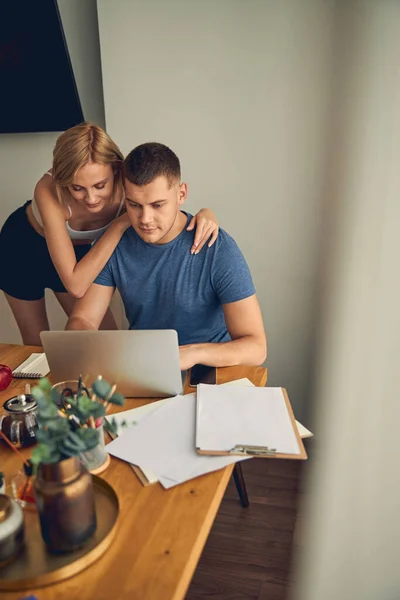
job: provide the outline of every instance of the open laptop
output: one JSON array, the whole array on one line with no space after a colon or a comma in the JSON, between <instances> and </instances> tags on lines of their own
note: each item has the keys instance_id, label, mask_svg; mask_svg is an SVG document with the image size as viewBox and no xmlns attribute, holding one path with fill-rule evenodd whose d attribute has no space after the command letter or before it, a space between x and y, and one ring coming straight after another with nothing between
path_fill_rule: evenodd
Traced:
<instances>
[{"instance_id":1,"label":"open laptop","mask_svg":"<svg viewBox=\"0 0 400 600\"><path fill-rule=\"evenodd\" d=\"M173 396L182 392L182 375L180 369L178 339L176 330L126 330L104 331L92 330L94 331L42 331L40 336L50 369L53 382L78 379L80 374L84 375L86 383L92 383L98 374L111 383L117 383L117 392L129 397L152 397Z\"/></svg>"}]
</instances>

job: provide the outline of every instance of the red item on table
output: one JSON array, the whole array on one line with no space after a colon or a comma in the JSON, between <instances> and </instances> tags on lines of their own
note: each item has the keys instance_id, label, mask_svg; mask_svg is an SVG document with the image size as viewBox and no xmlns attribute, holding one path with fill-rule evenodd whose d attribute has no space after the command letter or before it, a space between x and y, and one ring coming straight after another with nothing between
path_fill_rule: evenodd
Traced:
<instances>
[{"instance_id":1,"label":"red item on table","mask_svg":"<svg viewBox=\"0 0 400 600\"><path fill-rule=\"evenodd\" d=\"M8 366L1 364L0 365L0 391L4 390L8 387L11 382L13 378L13 375L11 370Z\"/></svg>"}]
</instances>

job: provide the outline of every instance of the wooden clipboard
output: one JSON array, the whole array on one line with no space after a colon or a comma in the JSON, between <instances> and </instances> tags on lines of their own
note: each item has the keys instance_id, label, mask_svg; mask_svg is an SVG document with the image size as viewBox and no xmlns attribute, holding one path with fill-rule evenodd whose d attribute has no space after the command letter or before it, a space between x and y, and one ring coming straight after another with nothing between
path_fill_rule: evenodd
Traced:
<instances>
[{"instance_id":1,"label":"wooden clipboard","mask_svg":"<svg viewBox=\"0 0 400 600\"><path fill-rule=\"evenodd\" d=\"M204 450L196 447L196 452L201 455L220 456L230 455L235 456L251 456L259 458L275 458L288 459L303 460L307 459L307 454L305 450L303 442L296 425L294 414L285 388L281 388L290 419L296 438L299 449L299 454L288 454L270 451L266 448L264 452L256 453L250 450L251 446L243 447L248 449L247 451L239 452L235 452L231 450L222 451L220 450ZM196 433L197 431L197 420L198 414L196 410Z\"/></svg>"}]
</instances>

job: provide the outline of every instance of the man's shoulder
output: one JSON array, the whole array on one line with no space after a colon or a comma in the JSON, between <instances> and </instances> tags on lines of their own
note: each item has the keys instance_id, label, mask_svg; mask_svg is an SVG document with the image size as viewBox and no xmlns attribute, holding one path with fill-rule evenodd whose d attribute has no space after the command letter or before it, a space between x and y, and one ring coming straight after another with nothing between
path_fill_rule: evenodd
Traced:
<instances>
[{"instance_id":1,"label":"man's shoulder","mask_svg":"<svg viewBox=\"0 0 400 600\"><path fill-rule=\"evenodd\" d=\"M123 251L129 246L136 243L138 237L135 231L132 226L131 226L126 229L116 247L116 250Z\"/></svg>"},{"instance_id":2,"label":"man's shoulder","mask_svg":"<svg viewBox=\"0 0 400 600\"><path fill-rule=\"evenodd\" d=\"M219 228L219 234L216 241L214 245L215 247L215 251L230 254L228 253L240 251L238 245L232 235L228 233L225 229Z\"/></svg>"}]
</instances>

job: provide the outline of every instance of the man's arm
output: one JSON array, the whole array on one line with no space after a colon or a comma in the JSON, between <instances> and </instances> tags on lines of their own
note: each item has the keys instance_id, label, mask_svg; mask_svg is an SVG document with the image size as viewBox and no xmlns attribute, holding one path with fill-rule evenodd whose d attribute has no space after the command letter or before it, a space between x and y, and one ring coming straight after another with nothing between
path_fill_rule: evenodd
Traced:
<instances>
[{"instance_id":1,"label":"man's arm","mask_svg":"<svg viewBox=\"0 0 400 600\"><path fill-rule=\"evenodd\" d=\"M105 286L93 283L83 297L76 301L71 315L68 320L65 330L97 330L101 323L111 301L115 288L111 286Z\"/></svg>"},{"instance_id":2,"label":"man's arm","mask_svg":"<svg viewBox=\"0 0 400 600\"><path fill-rule=\"evenodd\" d=\"M186 370L196 364L202 364L217 367L239 365L258 365L263 363L266 358L267 350L266 337L261 312L256 295L253 295L240 301L224 304L223 310L228 331L232 339L228 342L216 343L191 344L180 347L180 355L181 369Z\"/></svg>"}]
</instances>

